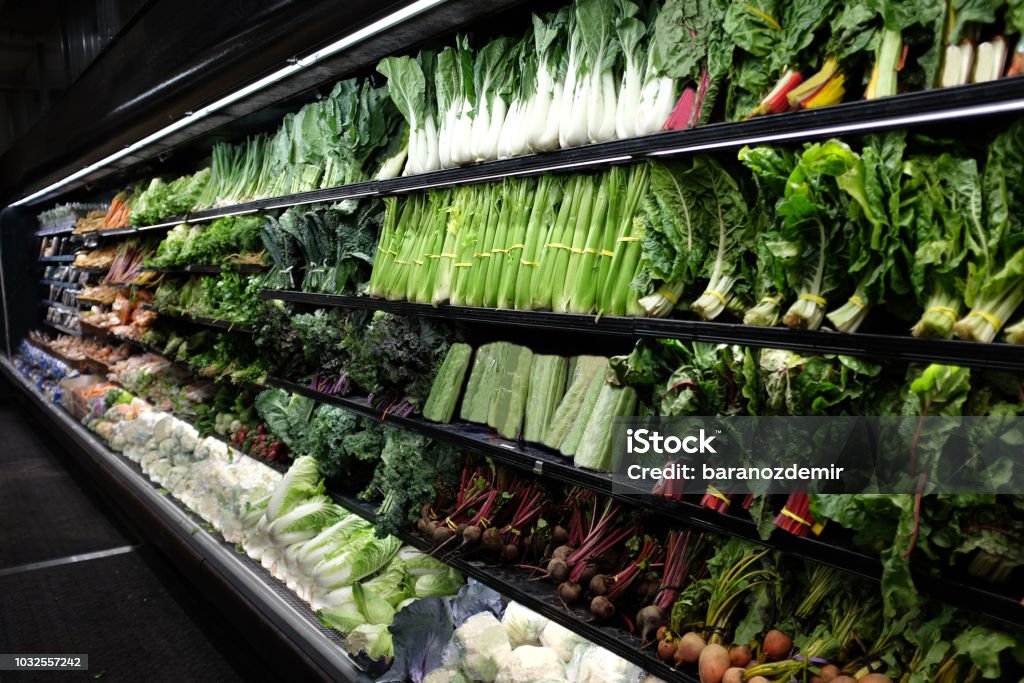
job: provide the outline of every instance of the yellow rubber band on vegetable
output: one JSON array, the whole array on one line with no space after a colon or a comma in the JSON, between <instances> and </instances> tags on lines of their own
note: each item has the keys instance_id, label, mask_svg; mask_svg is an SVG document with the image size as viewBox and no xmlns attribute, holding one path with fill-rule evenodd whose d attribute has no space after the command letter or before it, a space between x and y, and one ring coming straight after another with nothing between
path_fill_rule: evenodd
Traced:
<instances>
[{"instance_id":1,"label":"yellow rubber band on vegetable","mask_svg":"<svg viewBox=\"0 0 1024 683\"><path fill-rule=\"evenodd\" d=\"M503 254L507 254L511 251L508 249L494 248L493 247L491 251L492 253Z\"/></svg>"},{"instance_id":2,"label":"yellow rubber band on vegetable","mask_svg":"<svg viewBox=\"0 0 1024 683\"><path fill-rule=\"evenodd\" d=\"M781 306L782 302L778 298L770 296L765 296L759 301L770 303L776 306Z\"/></svg>"},{"instance_id":3,"label":"yellow rubber band on vegetable","mask_svg":"<svg viewBox=\"0 0 1024 683\"><path fill-rule=\"evenodd\" d=\"M852 303L860 309L864 311L867 307L866 302L858 295L855 294L849 298L849 302Z\"/></svg>"},{"instance_id":4,"label":"yellow rubber band on vegetable","mask_svg":"<svg viewBox=\"0 0 1024 683\"><path fill-rule=\"evenodd\" d=\"M612 251L606 250L602 250L598 253L602 256L607 257L614 257L614 252Z\"/></svg>"},{"instance_id":5,"label":"yellow rubber band on vegetable","mask_svg":"<svg viewBox=\"0 0 1024 683\"><path fill-rule=\"evenodd\" d=\"M540 262L537 262L529 261L521 259L520 263L525 266L536 267L541 266Z\"/></svg>"},{"instance_id":6,"label":"yellow rubber band on vegetable","mask_svg":"<svg viewBox=\"0 0 1024 683\"><path fill-rule=\"evenodd\" d=\"M938 306L931 306L925 310L924 315L927 315L931 313L937 313L948 318L954 323L958 320L956 311L949 307L936 305Z\"/></svg>"},{"instance_id":7,"label":"yellow rubber band on vegetable","mask_svg":"<svg viewBox=\"0 0 1024 683\"><path fill-rule=\"evenodd\" d=\"M481 521L480 524L481 528L486 529L490 526L491 526L491 522L485 517L481 517Z\"/></svg>"},{"instance_id":8,"label":"yellow rubber band on vegetable","mask_svg":"<svg viewBox=\"0 0 1024 683\"><path fill-rule=\"evenodd\" d=\"M463 262L459 263L455 263L454 266L458 268L461 268L472 267L473 264L470 262Z\"/></svg>"},{"instance_id":9,"label":"yellow rubber band on vegetable","mask_svg":"<svg viewBox=\"0 0 1024 683\"><path fill-rule=\"evenodd\" d=\"M408 265L410 262L408 260L400 259L396 259L394 262L397 264L404 265Z\"/></svg>"},{"instance_id":10,"label":"yellow rubber band on vegetable","mask_svg":"<svg viewBox=\"0 0 1024 683\"><path fill-rule=\"evenodd\" d=\"M426 254L426 258L427 257L431 259L440 259L442 255L438 254Z\"/></svg>"},{"instance_id":11,"label":"yellow rubber band on vegetable","mask_svg":"<svg viewBox=\"0 0 1024 683\"><path fill-rule=\"evenodd\" d=\"M781 514L791 519L804 526L811 527L813 523L797 515L791 511L786 507L782 507Z\"/></svg>"},{"instance_id":12,"label":"yellow rubber band on vegetable","mask_svg":"<svg viewBox=\"0 0 1024 683\"><path fill-rule=\"evenodd\" d=\"M424 265L424 261L420 259L417 259L413 262L417 265Z\"/></svg>"},{"instance_id":13,"label":"yellow rubber band on vegetable","mask_svg":"<svg viewBox=\"0 0 1024 683\"><path fill-rule=\"evenodd\" d=\"M483 253L474 253L473 256L475 258L489 258L492 256L491 253L485 252Z\"/></svg>"},{"instance_id":14,"label":"yellow rubber band on vegetable","mask_svg":"<svg viewBox=\"0 0 1024 683\"><path fill-rule=\"evenodd\" d=\"M798 299L810 301L822 307L827 306L827 300L820 296L808 293L801 293L798 297Z\"/></svg>"},{"instance_id":15,"label":"yellow rubber band on vegetable","mask_svg":"<svg viewBox=\"0 0 1024 683\"><path fill-rule=\"evenodd\" d=\"M510 251L514 249L525 249L526 244L517 244L510 246L507 251Z\"/></svg>"},{"instance_id":16,"label":"yellow rubber band on vegetable","mask_svg":"<svg viewBox=\"0 0 1024 683\"><path fill-rule=\"evenodd\" d=\"M820 535L824 528L824 523L814 522L813 523L800 517L784 506L780 513L802 525L809 527L812 532L816 535Z\"/></svg>"},{"instance_id":17,"label":"yellow rubber band on vegetable","mask_svg":"<svg viewBox=\"0 0 1024 683\"><path fill-rule=\"evenodd\" d=\"M571 249L571 247L567 245L560 243L549 243L545 245L545 248L566 249Z\"/></svg>"},{"instance_id":18,"label":"yellow rubber band on vegetable","mask_svg":"<svg viewBox=\"0 0 1024 683\"><path fill-rule=\"evenodd\" d=\"M580 248L574 247L569 247L569 249L572 253L579 254L583 254L584 250Z\"/></svg>"},{"instance_id":19,"label":"yellow rubber band on vegetable","mask_svg":"<svg viewBox=\"0 0 1024 683\"><path fill-rule=\"evenodd\" d=\"M727 306L728 302L724 295L717 291L708 289L703 292L703 295L711 295L719 301L723 307Z\"/></svg>"},{"instance_id":20,"label":"yellow rubber band on vegetable","mask_svg":"<svg viewBox=\"0 0 1024 683\"><path fill-rule=\"evenodd\" d=\"M517 536L521 536L521 531L517 529L514 528L510 528L509 532L514 535Z\"/></svg>"},{"instance_id":21,"label":"yellow rubber band on vegetable","mask_svg":"<svg viewBox=\"0 0 1024 683\"><path fill-rule=\"evenodd\" d=\"M590 247L588 247L584 249L582 253L589 254L597 255L600 253L597 249Z\"/></svg>"},{"instance_id":22,"label":"yellow rubber band on vegetable","mask_svg":"<svg viewBox=\"0 0 1024 683\"><path fill-rule=\"evenodd\" d=\"M731 503L731 499L728 497L715 487L709 485L707 488L706 493L719 500L727 504Z\"/></svg>"},{"instance_id":23,"label":"yellow rubber band on vegetable","mask_svg":"<svg viewBox=\"0 0 1024 683\"><path fill-rule=\"evenodd\" d=\"M388 249L382 249L381 252L382 253L389 255L397 256L398 254L396 251Z\"/></svg>"},{"instance_id":24,"label":"yellow rubber band on vegetable","mask_svg":"<svg viewBox=\"0 0 1024 683\"><path fill-rule=\"evenodd\" d=\"M678 303L678 297L666 287L663 286L658 289L656 293L662 296L668 300L674 305Z\"/></svg>"},{"instance_id":25,"label":"yellow rubber band on vegetable","mask_svg":"<svg viewBox=\"0 0 1024 683\"><path fill-rule=\"evenodd\" d=\"M441 252L440 257L455 259L458 257L458 254L450 253L442 253Z\"/></svg>"},{"instance_id":26,"label":"yellow rubber band on vegetable","mask_svg":"<svg viewBox=\"0 0 1024 683\"><path fill-rule=\"evenodd\" d=\"M637 236L625 236L617 238L616 242L637 242L641 241L641 238Z\"/></svg>"},{"instance_id":27,"label":"yellow rubber band on vegetable","mask_svg":"<svg viewBox=\"0 0 1024 683\"><path fill-rule=\"evenodd\" d=\"M447 517L446 516L445 523L450 529L454 531L457 527L454 522L449 518L451 517Z\"/></svg>"},{"instance_id":28,"label":"yellow rubber band on vegetable","mask_svg":"<svg viewBox=\"0 0 1024 683\"><path fill-rule=\"evenodd\" d=\"M994 327L997 332L1001 329L1005 322L1001 320L996 316L986 311L972 311L969 315L980 317Z\"/></svg>"}]
</instances>

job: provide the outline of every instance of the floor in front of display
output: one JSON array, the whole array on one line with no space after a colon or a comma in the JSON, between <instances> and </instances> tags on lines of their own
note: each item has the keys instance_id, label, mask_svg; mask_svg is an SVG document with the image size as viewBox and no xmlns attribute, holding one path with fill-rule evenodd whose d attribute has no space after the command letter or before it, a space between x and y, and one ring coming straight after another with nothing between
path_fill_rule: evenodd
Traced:
<instances>
[{"instance_id":1,"label":"floor in front of display","mask_svg":"<svg viewBox=\"0 0 1024 683\"><path fill-rule=\"evenodd\" d=\"M85 476L19 405L14 390L0 382L0 654L89 654L89 672L68 673L42 672L30 675L0 671L0 682L17 681L218 681L260 680L268 677L268 666L231 625L189 585L188 580L155 549L118 518L117 513L91 490Z\"/></svg>"}]
</instances>

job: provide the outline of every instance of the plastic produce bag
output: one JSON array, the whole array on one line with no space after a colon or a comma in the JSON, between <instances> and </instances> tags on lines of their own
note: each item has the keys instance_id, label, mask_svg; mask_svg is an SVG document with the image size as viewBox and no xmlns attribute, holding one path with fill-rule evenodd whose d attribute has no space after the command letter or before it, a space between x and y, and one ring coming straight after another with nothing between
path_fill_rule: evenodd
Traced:
<instances>
[{"instance_id":1,"label":"plastic produce bag","mask_svg":"<svg viewBox=\"0 0 1024 683\"><path fill-rule=\"evenodd\" d=\"M462 673L456 670L445 668L440 668L428 674L423 680L423 683L470 683Z\"/></svg>"},{"instance_id":2,"label":"plastic produce bag","mask_svg":"<svg viewBox=\"0 0 1024 683\"><path fill-rule=\"evenodd\" d=\"M461 664L460 668L470 680L493 683L505 659L511 655L511 647L504 629L498 620L489 611L470 616L455 632L449 647L454 650L454 654Z\"/></svg>"},{"instance_id":3,"label":"plastic produce bag","mask_svg":"<svg viewBox=\"0 0 1024 683\"><path fill-rule=\"evenodd\" d=\"M564 662L569 662L577 645L590 643L585 638L555 622L549 622L541 632L540 641L541 645L555 651Z\"/></svg>"},{"instance_id":4,"label":"plastic produce bag","mask_svg":"<svg viewBox=\"0 0 1024 683\"><path fill-rule=\"evenodd\" d=\"M606 649L588 642L577 646L566 669L567 678L576 683L638 683L646 676L646 672L639 667L619 657Z\"/></svg>"},{"instance_id":5,"label":"plastic produce bag","mask_svg":"<svg viewBox=\"0 0 1024 683\"><path fill-rule=\"evenodd\" d=\"M548 648L524 645L516 648L504 661L495 679L495 683L566 683L564 663L556 652Z\"/></svg>"},{"instance_id":6,"label":"plastic produce bag","mask_svg":"<svg viewBox=\"0 0 1024 683\"><path fill-rule=\"evenodd\" d=\"M541 634L549 622L547 618L515 602L510 602L506 608L502 619L502 623L509 638L510 643L514 648L523 645L539 645Z\"/></svg>"}]
</instances>

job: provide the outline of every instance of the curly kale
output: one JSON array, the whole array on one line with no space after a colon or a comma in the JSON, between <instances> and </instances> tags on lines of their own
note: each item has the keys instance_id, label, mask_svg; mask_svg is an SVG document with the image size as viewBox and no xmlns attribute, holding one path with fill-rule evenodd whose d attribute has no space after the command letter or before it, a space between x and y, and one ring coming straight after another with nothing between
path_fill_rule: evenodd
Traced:
<instances>
[{"instance_id":1,"label":"curly kale","mask_svg":"<svg viewBox=\"0 0 1024 683\"><path fill-rule=\"evenodd\" d=\"M381 461L368 488L359 496L365 500L376 500L383 494L384 500L377 513L376 531L379 536L396 533L416 520L423 505L435 499L439 485L456 485L462 466L462 458L454 447L430 440L426 437L403 430L388 428L386 440L381 456Z\"/></svg>"},{"instance_id":2,"label":"curly kale","mask_svg":"<svg viewBox=\"0 0 1024 683\"><path fill-rule=\"evenodd\" d=\"M374 405L391 409L403 406L418 412L429 395L436 372L443 361L455 336L450 327L437 324L423 318L400 316L377 312L365 330L349 325L346 343L352 357L346 368L349 377L372 396Z\"/></svg>"},{"instance_id":3,"label":"curly kale","mask_svg":"<svg viewBox=\"0 0 1024 683\"><path fill-rule=\"evenodd\" d=\"M321 405L315 412L307 437L307 453L315 459L323 477L352 477L364 462L375 461L380 457L385 444L385 428L377 422L330 405Z\"/></svg>"},{"instance_id":4,"label":"curly kale","mask_svg":"<svg viewBox=\"0 0 1024 683\"><path fill-rule=\"evenodd\" d=\"M283 379L298 379L310 374L304 356L303 344L299 334L291 325L292 312L283 302L274 301L265 306L262 318L256 330L254 341L258 351L266 364L268 375Z\"/></svg>"}]
</instances>

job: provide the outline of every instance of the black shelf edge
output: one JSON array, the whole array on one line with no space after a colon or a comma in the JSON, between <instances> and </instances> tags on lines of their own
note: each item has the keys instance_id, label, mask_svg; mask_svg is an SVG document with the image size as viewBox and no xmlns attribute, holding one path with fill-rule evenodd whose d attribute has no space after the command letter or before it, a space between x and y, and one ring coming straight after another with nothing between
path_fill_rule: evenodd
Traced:
<instances>
[{"instance_id":1,"label":"black shelf edge","mask_svg":"<svg viewBox=\"0 0 1024 683\"><path fill-rule=\"evenodd\" d=\"M161 230L165 230L186 222L186 217L182 216L180 217L171 217L162 222L144 226L132 226L132 231L137 233Z\"/></svg>"},{"instance_id":2,"label":"black shelf edge","mask_svg":"<svg viewBox=\"0 0 1024 683\"><path fill-rule=\"evenodd\" d=\"M40 302L41 304L71 312L78 314L80 310L76 308L63 303L44 298Z\"/></svg>"},{"instance_id":3,"label":"black shelf edge","mask_svg":"<svg viewBox=\"0 0 1024 683\"><path fill-rule=\"evenodd\" d=\"M222 207L201 210L190 213L186 216L187 222L203 222L226 216L237 215L273 210L292 206L374 196L380 194L379 187L381 181L367 181L335 187L315 190L294 194L254 200Z\"/></svg>"},{"instance_id":4,"label":"black shelf edge","mask_svg":"<svg viewBox=\"0 0 1024 683\"><path fill-rule=\"evenodd\" d=\"M77 290L83 289L81 283L56 280L43 279L39 281L40 285Z\"/></svg>"},{"instance_id":5,"label":"black shelf edge","mask_svg":"<svg viewBox=\"0 0 1024 683\"><path fill-rule=\"evenodd\" d=\"M623 629L613 626L599 626L584 620L590 618L590 613L580 609L569 610L557 597L554 585L546 582L530 581L526 571L464 559L454 552L436 554L433 546L411 531L402 531L397 535L403 542L431 555L507 597L544 616L666 681L677 681L683 683L699 683L697 678L674 669L658 659L654 649L641 649L641 640ZM331 496L338 505L372 523L376 522L376 507L347 494L331 491Z\"/></svg>"},{"instance_id":6,"label":"black shelf edge","mask_svg":"<svg viewBox=\"0 0 1024 683\"><path fill-rule=\"evenodd\" d=\"M493 181L512 176L532 176L554 171L581 171L665 156L677 156L739 148L749 145L807 141L839 135L857 134L943 122L974 119L1024 110L1024 79L1005 78L997 81L903 94L887 98L848 102L825 108L758 117L742 121L715 123L687 130L663 132L651 135L517 157L387 180L364 182L296 194L250 201L225 207L196 211L180 219L138 229L155 229L187 221L196 222L227 216L349 198L392 195L433 188L439 188Z\"/></svg>"},{"instance_id":7,"label":"black shelf edge","mask_svg":"<svg viewBox=\"0 0 1024 683\"><path fill-rule=\"evenodd\" d=\"M800 537L777 530L767 541L761 538L752 519L713 511L691 500L669 501L650 496L623 495L612 490L611 477L605 474L578 468L569 459L545 448L503 439L485 426L464 423L442 424L415 417L401 417L385 413L371 406L365 398L330 396L293 382L269 377L268 384L396 426L492 459L513 468L566 484L579 485L615 499L624 504L703 531L735 537L785 553L803 560L825 565L874 581L880 580L882 571L879 558L854 549L830 544L812 537ZM914 578L922 594L1015 626L1024 625L1024 603L982 587L915 571Z\"/></svg>"},{"instance_id":8,"label":"black shelf edge","mask_svg":"<svg viewBox=\"0 0 1024 683\"><path fill-rule=\"evenodd\" d=\"M256 264L241 264L225 266L211 265L196 265L188 265L178 268L141 268L141 272L148 272L171 275L204 274L238 273L243 274L252 274L264 272L268 267Z\"/></svg>"},{"instance_id":9,"label":"black shelf edge","mask_svg":"<svg viewBox=\"0 0 1024 683\"><path fill-rule=\"evenodd\" d=\"M753 347L787 349L808 354L834 354L911 362L938 363L1019 372L1024 370L1024 346L997 342L986 343L918 338L907 336L798 330L781 327L761 327L738 324L672 319L613 317L596 318L591 316L543 311L521 311L444 305L437 307L431 305L366 297L309 293L289 290L262 290L261 297L306 305L379 310L398 314L576 333L615 335L635 338L648 337L734 344Z\"/></svg>"},{"instance_id":10,"label":"black shelf edge","mask_svg":"<svg viewBox=\"0 0 1024 683\"><path fill-rule=\"evenodd\" d=\"M105 273L109 271L109 267L95 267L73 266L81 272L93 274L100 274Z\"/></svg>"},{"instance_id":11,"label":"black shelf edge","mask_svg":"<svg viewBox=\"0 0 1024 683\"><path fill-rule=\"evenodd\" d=\"M74 336L82 336L82 332L79 330L74 330L59 324L44 320L43 324L64 334L68 334Z\"/></svg>"},{"instance_id":12,"label":"black shelf edge","mask_svg":"<svg viewBox=\"0 0 1024 683\"><path fill-rule=\"evenodd\" d=\"M255 328L250 326L217 319L173 314L154 309L161 317L201 326L233 332L251 334L255 334Z\"/></svg>"},{"instance_id":13,"label":"black shelf edge","mask_svg":"<svg viewBox=\"0 0 1024 683\"><path fill-rule=\"evenodd\" d=\"M75 228L75 224L71 224L71 225L47 228L37 230L34 234L37 237L44 237L72 233Z\"/></svg>"},{"instance_id":14,"label":"black shelf edge","mask_svg":"<svg viewBox=\"0 0 1024 683\"><path fill-rule=\"evenodd\" d=\"M220 576L227 588L271 622L279 634L302 652L317 668L320 675L332 680L346 680L367 683L371 680L349 657L341 647L340 639L321 626L310 608L247 556L241 556L218 534L210 533L203 522L183 504L160 492L160 488L145 477L137 466L110 449L69 414L48 401L24 378L7 358L0 358L0 372L27 396L33 407L89 460L89 468L120 488L149 515L157 519L163 532L173 537L178 544L189 549L198 560L189 564L197 572L203 564Z\"/></svg>"},{"instance_id":15,"label":"black shelf edge","mask_svg":"<svg viewBox=\"0 0 1024 683\"><path fill-rule=\"evenodd\" d=\"M128 227L103 229L86 233L82 233L81 236L87 239L91 237L100 238L113 237L129 235L136 233L138 229L129 225Z\"/></svg>"},{"instance_id":16,"label":"black shelf edge","mask_svg":"<svg viewBox=\"0 0 1024 683\"><path fill-rule=\"evenodd\" d=\"M48 256L40 256L37 260L41 263L69 263L74 261L76 257L75 253L66 255Z\"/></svg>"}]
</instances>

